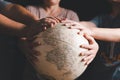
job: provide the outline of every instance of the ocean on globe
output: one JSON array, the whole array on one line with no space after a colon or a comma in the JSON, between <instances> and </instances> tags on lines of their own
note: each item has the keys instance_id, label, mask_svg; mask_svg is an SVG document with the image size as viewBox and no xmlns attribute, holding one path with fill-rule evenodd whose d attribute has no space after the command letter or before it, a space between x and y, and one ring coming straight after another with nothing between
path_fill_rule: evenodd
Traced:
<instances>
[{"instance_id":1,"label":"ocean on globe","mask_svg":"<svg viewBox=\"0 0 120 80\"><path fill-rule=\"evenodd\" d=\"M75 29L71 29L67 28L70 26L63 26L62 23L58 23L54 28L48 28L48 29L44 31L39 33L40 34L35 35L36 39L30 42L33 43L40 43L40 45L34 46L33 50L37 52L37 54L40 54L37 56L37 60L34 61L33 64L34 67L38 73L38 75L46 80L73 80L80 76L85 70L87 67L88 66L83 63L85 62L81 62L81 61L84 56L79 56L80 52L82 51L86 51L87 49L80 48L80 45L83 44L89 44L87 40L82 36L84 35L78 35L79 30ZM27 48L26 53L29 54L29 49L28 50ZM29 57L28 58L29 60Z\"/></svg>"}]
</instances>

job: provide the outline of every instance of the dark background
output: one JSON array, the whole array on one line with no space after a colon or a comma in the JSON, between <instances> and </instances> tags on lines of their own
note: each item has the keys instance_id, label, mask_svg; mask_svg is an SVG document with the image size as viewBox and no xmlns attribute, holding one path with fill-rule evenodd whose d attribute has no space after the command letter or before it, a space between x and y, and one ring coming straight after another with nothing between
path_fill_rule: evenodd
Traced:
<instances>
[{"instance_id":1,"label":"dark background","mask_svg":"<svg viewBox=\"0 0 120 80\"><path fill-rule=\"evenodd\" d=\"M79 16L80 20L89 20L93 18L93 17L102 13L108 13L110 11L110 7L109 3L105 0L61 0L60 6L61 5L63 7L74 10ZM29 5L37 5L41 4L41 0L6 0L9 1L20 4L24 6Z\"/></svg>"}]
</instances>

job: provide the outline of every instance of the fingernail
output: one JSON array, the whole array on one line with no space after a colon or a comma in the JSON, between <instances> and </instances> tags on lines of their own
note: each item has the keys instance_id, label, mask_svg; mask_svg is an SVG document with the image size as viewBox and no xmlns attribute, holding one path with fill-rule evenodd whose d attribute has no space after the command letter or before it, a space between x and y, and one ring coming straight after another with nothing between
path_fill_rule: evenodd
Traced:
<instances>
[{"instance_id":1,"label":"fingernail","mask_svg":"<svg viewBox=\"0 0 120 80\"><path fill-rule=\"evenodd\" d=\"M72 24L72 26L76 26L76 24Z\"/></svg>"},{"instance_id":2,"label":"fingernail","mask_svg":"<svg viewBox=\"0 0 120 80\"><path fill-rule=\"evenodd\" d=\"M66 18L61 19L64 20L66 20Z\"/></svg>"},{"instance_id":3,"label":"fingernail","mask_svg":"<svg viewBox=\"0 0 120 80\"><path fill-rule=\"evenodd\" d=\"M86 62L85 65L88 65Z\"/></svg>"},{"instance_id":4,"label":"fingernail","mask_svg":"<svg viewBox=\"0 0 120 80\"><path fill-rule=\"evenodd\" d=\"M38 42L39 45L41 45L41 42Z\"/></svg>"},{"instance_id":5,"label":"fingernail","mask_svg":"<svg viewBox=\"0 0 120 80\"><path fill-rule=\"evenodd\" d=\"M82 45L80 45L80 48L84 48L84 46Z\"/></svg>"},{"instance_id":6,"label":"fingernail","mask_svg":"<svg viewBox=\"0 0 120 80\"><path fill-rule=\"evenodd\" d=\"M84 56L84 53L81 52L81 54L80 52L81 56Z\"/></svg>"},{"instance_id":7,"label":"fingernail","mask_svg":"<svg viewBox=\"0 0 120 80\"><path fill-rule=\"evenodd\" d=\"M44 30L48 29L46 28L48 27L44 27Z\"/></svg>"},{"instance_id":8,"label":"fingernail","mask_svg":"<svg viewBox=\"0 0 120 80\"><path fill-rule=\"evenodd\" d=\"M80 56L82 56L81 52L79 55Z\"/></svg>"},{"instance_id":9,"label":"fingernail","mask_svg":"<svg viewBox=\"0 0 120 80\"><path fill-rule=\"evenodd\" d=\"M66 24L62 24L62 26L66 26Z\"/></svg>"},{"instance_id":10,"label":"fingernail","mask_svg":"<svg viewBox=\"0 0 120 80\"><path fill-rule=\"evenodd\" d=\"M84 59L82 59L81 62L84 62Z\"/></svg>"},{"instance_id":11,"label":"fingernail","mask_svg":"<svg viewBox=\"0 0 120 80\"><path fill-rule=\"evenodd\" d=\"M82 45L79 46L82 47Z\"/></svg>"},{"instance_id":12,"label":"fingernail","mask_svg":"<svg viewBox=\"0 0 120 80\"><path fill-rule=\"evenodd\" d=\"M77 32L78 36L80 33L81 32Z\"/></svg>"},{"instance_id":13,"label":"fingernail","mask_svg":"<svg viewBox=\"0 0 120 80\"><path fill-rule=\"evenodd\" d=\"M24 41L28 39L26 37L22 37L21 40L25 40Z\"/></svg>"},{"instance_id":14,"label":"fingernail","mask_svg":"<svg viewBox=\"0 0 120 80\"><path fill-rule=\"evenodd\" d=\"M70 29L71 29L71 27L67 27Z\"/></svg>"},{"instance_id":15,"label":"fingernail","mask_svg":"<svg viewBox=\"0 0 120 80\"><path fill-rule=\"evenodd\" d=\"M32 50L33 55L36 56L40 56L42 54L38 51Z\"/></svg>"}]
</instances>

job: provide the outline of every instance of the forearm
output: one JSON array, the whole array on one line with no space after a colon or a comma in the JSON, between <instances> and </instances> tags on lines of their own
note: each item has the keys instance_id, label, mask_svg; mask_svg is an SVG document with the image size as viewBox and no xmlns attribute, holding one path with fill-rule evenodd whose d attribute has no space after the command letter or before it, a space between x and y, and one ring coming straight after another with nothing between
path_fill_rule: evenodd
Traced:
<instances>
[{"instance_id":1,"label":"forearm","mask_svg":"<svg viewBox=\"0 0 120 80\"><path fill-rule=\"evenodd\" d=\"M92 35L95 39L107 41L111 41L120 42L120 28L116 28L112 29L108 28L94 28L92 29L93 35Z\"/></svg>"},{"instance_id":2,"label":"forearm","mask_svg":"<svg viewBox=\"0 0 120 80\"><path fill-rule=\"evenodd\" d=\"M86 27L91 30L91 35L96 39L106 41L111 41L120 42L120 28L113 28L115 29L111 28L101 28L95 27L97 26L93 23L88 21L83 21L79 23L82 24L83 24L84 27Z\"/></svg>"},{"instance_id":3,"label":"forearm","mask_svg":"<svg viewBox=\"0 0 120 80\"><path fill-rule=\"evenodd\" d=\"M85 27L89 29L96 28L97 27L93 22L87 21L80 21L80 25L81 24Z\"/></svg>"},{"instance_id":4,"label":"forearm","mask_svg":"<svg viewBox=\"0 0 120 80\"><path fill-rule=\"evenodd\" d=\"M0 33L5 34L12 35L16 35L20 32L19 31L23 29L26 25L22 24L23 23L16 22L8 18L1 14L0 15Z\"/></svg>"},{"instance_id":5,"label":"forearm","mask_svg":"<svg viewBox=\"0 0 120 80\"><path fill-rule=\"evenodd\" d=\"M37 20L38 20L38 18L34 16L27 10L23 7L19 5L15 4L11 4L7 5L2 11L2 14L18 22L20 22L24 24L30 24Z\"/></svg>"}]
</instances>

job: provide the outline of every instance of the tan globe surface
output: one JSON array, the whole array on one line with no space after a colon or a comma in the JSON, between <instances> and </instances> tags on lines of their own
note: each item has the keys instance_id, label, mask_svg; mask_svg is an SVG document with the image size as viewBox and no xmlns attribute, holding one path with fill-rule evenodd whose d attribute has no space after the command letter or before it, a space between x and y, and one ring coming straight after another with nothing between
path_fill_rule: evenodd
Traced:
<instances>
[{"instance_id":1,"label":"tan globe surface","mask_svg":"<svg viewBox=\"0 0 120 80\"><path fill-rule=\"evenodd\" d=\"M69 26L62 26L62 22L61 24L57 24L56 27L47 29L47 30L42 32L35 36L38 37L32 42L37 43L42 43L38 46L35 46L34 49L36 51L40 54L37 58L38 60L34 62L34 65L33 65L39 74L41 76L45 78L47 79L45 80L73 80L82 74L85 70L87 66L85 65L84 64L81 60L84 56L79 56L80 52L82 51L86 51L86 49L80 48L80 45L83 44L88 44L88 41L82 36L84 35L78 35L79 30L75 29L68 29Z\"/></svg>"}]
</instances>

